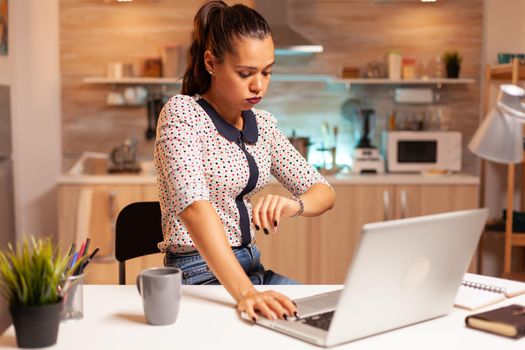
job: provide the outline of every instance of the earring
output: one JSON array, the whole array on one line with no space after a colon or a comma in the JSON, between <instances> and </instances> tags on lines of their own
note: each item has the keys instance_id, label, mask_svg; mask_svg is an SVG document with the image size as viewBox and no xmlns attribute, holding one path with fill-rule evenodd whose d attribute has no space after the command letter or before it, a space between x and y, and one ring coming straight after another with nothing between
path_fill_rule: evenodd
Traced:
<instances>
[{"instance_id":1,"label":"earring","mask_svg":"<svg viewBox=\"0 0 525 350\"><path fill-rule=\"evenodd\" d=\"M208 72L212 77L214 74L210 69Z\"/></svg>"}]
</instances>

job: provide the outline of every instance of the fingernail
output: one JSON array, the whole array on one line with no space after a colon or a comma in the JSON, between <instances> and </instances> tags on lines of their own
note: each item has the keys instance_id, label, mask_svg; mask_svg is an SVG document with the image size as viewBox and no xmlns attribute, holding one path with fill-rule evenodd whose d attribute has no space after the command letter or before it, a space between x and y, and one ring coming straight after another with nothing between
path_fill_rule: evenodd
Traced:
<instances>
[{"instance_id":1,"label":"fingernail","mask_svg":"<svg viewBox=\"0 0 525 350\"><path fill-rule=\"evenodd\" d=\"M298 311L294 312L294 316L297 318L300 318L297 312Z\"/></svg>"},{"instance_id":2,"label":"fingernail","mask_svg":"<svg viewBox=\"0 0 525 350\"><path fill-rule=\"evenodd\" d=\"M253 324L254 323L256 322L256 318L254 317L252 317Z\"/></svg>"},{"instance_id":3,"label":"fingernail","mask_svg":"<svg viewBox=\"0 0 525 350\"><path fill-rule=\"evenodd\" d=\"M257 225L255 225L256 230L259 231L260 229L261 228Z\"/></svg>"},{"instance_id":4,"label":"fingernail","mask_svg":"<svg viewBox=\"0 0 525 350\"><path fill-rule=\"evenodd\" d=\"M292 302L294 305L294 306L298 307L297 306L296 302L292 300Z\"/></svg>"},{"instance_id":5,"label":"fingernail","mask_svg":"<svg viewBox=\"0 0 525 350\"><path fill-rule=\"evenodd\" d=\"M270 234L269 233L269 232L265 227L263 230L266 235Z\"/></svg>"},{"instance_id":6,"label":"fingernail","mask_svg":"<svg viewBox=\"0 0 525 350\"><path fill-rule=\"evenodd\" d=\"M277 228L278 224L277 221L274 221L274 226L276 226Z\"/></svg>"},{"instance_id":7,"label":"fingernail","mask_svg":"<svg viewBox=\"0 0 525 350\"><path fill-rule=\"evenodd\" d=\"M288 320L288 318L287 314L283 314L282 317L285 319L283 320Z\"/></svg>"}]
</instances>

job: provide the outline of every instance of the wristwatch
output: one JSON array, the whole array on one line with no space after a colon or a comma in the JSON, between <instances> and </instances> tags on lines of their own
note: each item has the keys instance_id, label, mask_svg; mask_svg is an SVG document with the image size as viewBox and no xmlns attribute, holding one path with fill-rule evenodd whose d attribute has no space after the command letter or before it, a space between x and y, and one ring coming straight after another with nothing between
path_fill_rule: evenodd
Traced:
<instances>
[{"instance_id":1,"label":"wristwatch","mask_svg":"<svg viewBox=\"0 0 525 350\"><path fill-rule=\"evenodd\" d=\"M292 217L296 217L300 215L301 215L304 210L304 204L301 198L299 197L294 196L289 198L299 203L300 207L298 211L294 214L290 216Z\"/></svg>"}]
</instances>

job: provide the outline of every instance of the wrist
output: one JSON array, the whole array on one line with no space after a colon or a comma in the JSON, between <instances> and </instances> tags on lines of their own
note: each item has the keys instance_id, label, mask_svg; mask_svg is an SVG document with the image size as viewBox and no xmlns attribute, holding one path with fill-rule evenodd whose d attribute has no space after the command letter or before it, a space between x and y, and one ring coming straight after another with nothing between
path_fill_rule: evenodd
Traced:
<instances>
[{"instance_id":1,"label":"wrist","mask_svg":"<svg viewBox=\"0 0 525 350\"><path fill-rule=\"evenodd\" d=\"M237 295L237 297L235 299L237 303L246 296L256 291L255 288L251 287L253 288L248 288L239 292Z\"/></svg>"},{"instance_id":2,"label":"wrist","mask_svg":"<svg viewBox=\"0 0 525 350\"><path fill-rule=\"evenodd\" d=\"M295 217L299 216L303 213L304 209L304 204L301 198L299 197L294 196L289 198L294 201L298 204L299 208L298 208L297 212L296 212L292 215L289 217Z\"/></svg>"}]
</instances>

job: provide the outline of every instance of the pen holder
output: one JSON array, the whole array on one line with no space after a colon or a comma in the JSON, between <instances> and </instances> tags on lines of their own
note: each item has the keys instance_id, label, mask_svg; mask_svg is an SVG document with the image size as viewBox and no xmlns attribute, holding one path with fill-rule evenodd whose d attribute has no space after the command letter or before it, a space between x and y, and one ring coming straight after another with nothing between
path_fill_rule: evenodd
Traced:
<instances>
[{"instance_id":1,"label":"pen holder","mask_svg":"<svg viewBox=\"0 0 525 350\"><path fill-rule=\"evenodd\" d=\"M63 309L61 315L61 321L74 320L78 320L83 318L83 292L84 274L80 275L74 275L67 278L65 285L65 289L63 301Z\"/></svg>"}]
</instances>

